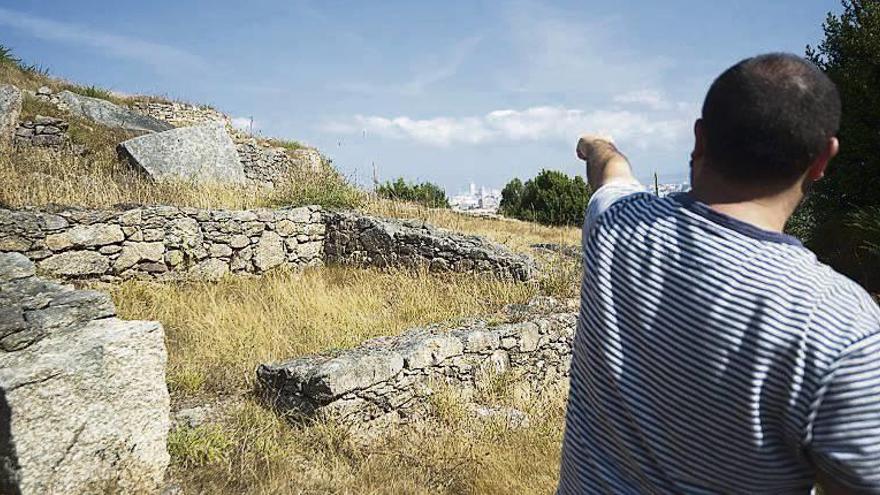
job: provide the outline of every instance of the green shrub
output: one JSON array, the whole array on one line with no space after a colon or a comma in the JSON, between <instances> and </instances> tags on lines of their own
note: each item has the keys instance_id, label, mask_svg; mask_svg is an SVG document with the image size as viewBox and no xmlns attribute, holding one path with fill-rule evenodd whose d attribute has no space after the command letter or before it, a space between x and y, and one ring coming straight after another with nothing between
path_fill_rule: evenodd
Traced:
<instances>
[{"instance_id":1,"label":"green shrub","mask_svg":"<svg viewBox=\"0 0 880 495\"><path fill-rule=\"evenodd\" d=\"M591 192L585 181L579 176L570 177L562 172L550 170L543 170L535 178L527 180L523 185L519 179L514 179L506 185L502 192L501 213L507 216L549 225L580 225L583 221L583 217Z\"/></svg>"},{"instance_id":2,"label":"green shrub","mask_svg":"<svg viewBox=\"0 0 880 495\"><path fill-rule=\"evenodd\" d=\"M449 208L449 203L445 191L437 185L429 182L425 182L420 184L413 184L407 183L403 178L399 178L392 182L387 182L379 186L376 191L379 196L387 199L412 202L433 208Z\"/></svg>"},{"instance_id":3,"label":"green shrub","mask_svg":"<svg viewBox=\"0 0 880 495\"><path fill-rule=\"evenodd\" d=\"M74 85L67 88L72 92L85 96L107 100L114 100L114 95L108 90L94 85L86 86L80 86Z\"/></svg>"}]
</instances>

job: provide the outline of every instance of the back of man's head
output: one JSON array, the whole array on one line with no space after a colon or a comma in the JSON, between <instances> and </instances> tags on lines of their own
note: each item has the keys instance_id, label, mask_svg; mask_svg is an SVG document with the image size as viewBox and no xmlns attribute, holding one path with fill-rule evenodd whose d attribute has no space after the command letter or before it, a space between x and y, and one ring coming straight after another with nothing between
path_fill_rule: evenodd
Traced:
<instances>
[{"instance_id":1,"label":"back of man's head","mask_svg":"<svg viewBox=\"0 0 880 495\"><path fill-rule=\"evenodd\" d=\"M812 63L798 56L789 54L767 54L743 60L727 70L715 80L708 92L702 110L702 122L706 161L706 165L726 179L743 184L771 184L785 186L792 185L827 148L829 139L837 133L840 121L841 107L840 99L834 83Z\"/></svg>"}]
</instances>

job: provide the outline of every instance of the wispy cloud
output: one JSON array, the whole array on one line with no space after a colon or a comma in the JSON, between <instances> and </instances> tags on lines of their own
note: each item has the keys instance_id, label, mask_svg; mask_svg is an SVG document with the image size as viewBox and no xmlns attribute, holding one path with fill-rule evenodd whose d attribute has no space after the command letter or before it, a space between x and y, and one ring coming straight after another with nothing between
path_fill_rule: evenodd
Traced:
<instances>
[{"instance_id":1,"label":"wispy cloud","mask_svg":"<svg viewBox=\"0 0 880 495\"><path fill-rule=\"evenodd\" d=\"M230 121L232 126L237 129L252 132L258 128L257 121L250 117L231 117Z\"/></svg>"},{"instance_id":2,"label":"wispy cloud","mask_svg":"<svg viewBox=\"0 0 880 495\"><path fill-rule=\"evenodd\" d=\"M654 89L641 89L613 96L613 102L626 105L638 105L645 106L653 110L670 110L674 105L661 91Z\"/></svg>"},{"instance_id":3,"label":"wispy cloud","mask_svg":"<svg viewBox=\"0 0 880 495\"><path fill-rule=\"evenodd\" d=\"M409 79L402 81L381 83L360 81L335 84L333 87L342 91L360 94L396 94L408 96L416 96L421 95L432 86L450 78L456 75L462 65L478 46L482 40L481 36L475 35L461 40L455 43L447 50L437 54L424 55L418 62L414 63L413 75Z\"/></svg>"},{"instance_id":4,"label":"wispy cloud","mask_svg":"<svg viewBox=\"0 0 880 495\"><path fill-rule=\"evenodd\" d=\"M521 92L580 94L587 93L606 97L620 91L630 91L646 84L653 84L661 73L671 66L671 62L663 57L631 51L626 45L626 35L615 18L594 18L587 16L573 16L537 1L524 0L515 3L507 10L505 19L510 46L518 61L513 67L506 68L497 78L510 89Z\"/></svg>"},{"instance_id":5,"label":"wispy cloud","mask_svg":"<svg viewBox=\"0 0 880 495\"><path fill-rule=\"evenodd\" d=\"M609 135L620 141L642 148L656 147L665 148L671 147L687 135L690 121L682 116L663 117L627 110L601 110L589 111L552 106L537 106L520 110L506 109L493 111L481 116L456 117L439 117L428 119L415 119L406 116L390 117L357 115L343 121L328 122L322 127L325 132L347 134L364 133L392 139L409 140L422 144L437 146L448 146L456 144L478 144L503 141L526 141L571 140L581 132L591 132Z\"/></svg>"},{"instance_id":6,"label":"wispy cloud","mask_svg":"<svg viewBox=\"0 0 880 495\"><path fill-rule=\"evenodd\" d=\"M0 7L0 25L23 31L39 39L75 44L95 49L108 55L149 65L158 73L173 73L182 69L199 70L210 67L203 59L186 51L164 44L113 34L97 31L81 25L53 20Z\"/></svg>"}]
</instances>

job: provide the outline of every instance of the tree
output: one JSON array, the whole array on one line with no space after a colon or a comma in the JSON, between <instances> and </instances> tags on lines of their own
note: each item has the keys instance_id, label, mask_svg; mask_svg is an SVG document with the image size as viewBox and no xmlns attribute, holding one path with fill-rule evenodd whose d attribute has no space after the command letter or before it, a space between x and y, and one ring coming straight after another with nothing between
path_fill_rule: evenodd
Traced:
<instances>
[{"instance_id":1,"label":"tree","mask_svg":"<svg viewBox=\"0 0 880 495\"><path fill-rule=\"evenodd\" d=\"M570 177L559 171L543 170L535 178L527 180L523 185L519 179L514 179L506 185L502 193L501 212L506 215L525 220L551 225L580 225L583 221L583 217L590 195L589 187L580 176Z\"/></svg>"},{"instance_id":2,"label":"tree","mask_svg":"<svg viewBox=\"0 0 880 495\"><path fill-rule=\"evenodd\" d=\"M387 182L379 186L376 192L381 197L394 200L414 202L428 207L437 208L449 208L449 203L445 191L437 185L429 182L425 182L420 184L412 184L408 183L401 177L392 182Z\"/></svg>"},{"instance_id":3,"label":"tree","mask_svg":"<svg viewBox=\"0 0 880 495\"><path fill-rule=\"evenodd\" d=\"M867 258L864 246L865 236L872 231L869 222L880 224L880 219L867 213L877 212L880 205L880 3L876 0L844 0L841 15L829 13L824 23L824 40L815 48L808 46L805 54L838 85L843 105L843 112L839 137L841 144L840 154L830 165L825 178L817 183L797 219L809 219L809 224L795 226L805 232L805 239L821 258L839 270L860 280L863 284L877 286L880 282L880 257Z\"/></svg>"},{"instance_id":4,"label":"tree","mask_svg":"<svg viewBox=\"0 0 880 495\"><path fill-rule=\"evenodd\" d=\"M513 178L503 189L501 193L501 199L499 205L499 211L504 215L515 217L519 214L519 209L523 191L523 184L519 178Z\"/></svg>"}]
</instances>

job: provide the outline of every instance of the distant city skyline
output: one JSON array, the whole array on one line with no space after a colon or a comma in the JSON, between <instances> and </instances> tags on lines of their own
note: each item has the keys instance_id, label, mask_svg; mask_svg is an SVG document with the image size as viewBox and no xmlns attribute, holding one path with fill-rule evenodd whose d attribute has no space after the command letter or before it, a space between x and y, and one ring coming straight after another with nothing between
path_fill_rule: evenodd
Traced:
<instances>
[{"instance_id":1,"label":"distant city skyline","mask_svg":"<svg viewBox=\"0 0 880 495\"><path fill-rule=\"evenodd\" d=\"M686 176L692 126L710 82L724 69L744 57L767 51L804 52L805 45L819 43L826 12L840 12L838 0L796 0L727 2L623 0L612 2L561 0L452 0L438 4L397 0L370 2L296 0L111 2L98 0L19 2L0 0L0 42L27 62L49 69L54 76L127 94L155 94L214 106L262 135L298 140L322 149L341 172L365 187L372 183L372 163L377 165L382 179L401 176L410 181L432 181L451 191L470 181L499 188L513 178L533 178L543 167L583 175L583 166L572 153L578 133L610 133L630 157L639 178Z\"/></svg>"}]
</instances>

